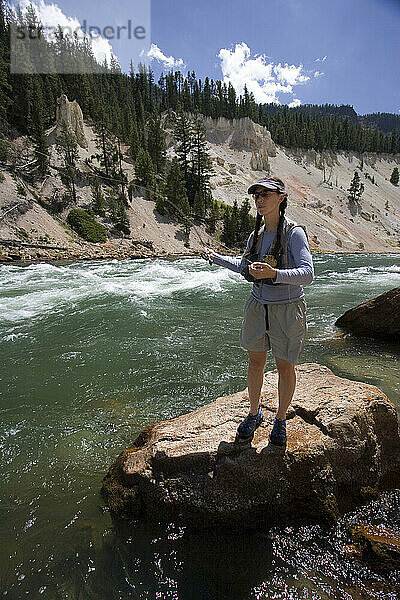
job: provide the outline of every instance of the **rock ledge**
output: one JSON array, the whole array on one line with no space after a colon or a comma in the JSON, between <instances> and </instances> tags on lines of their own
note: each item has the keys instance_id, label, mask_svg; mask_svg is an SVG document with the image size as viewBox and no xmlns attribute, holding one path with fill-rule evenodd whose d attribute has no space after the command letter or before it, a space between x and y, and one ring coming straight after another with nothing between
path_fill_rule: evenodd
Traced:
<instances>
[{"instance_id":1,"label":"rock ledge","mask_svg":"<svg viewBox=\"0 0 400 600\"><path fill-rule=\"evenodd\" d=\"M248 410L247 391L220 398L187 414L151 425L142 431L132 446L121 453L104 479L102 491L114 516L131 519L146 518L177 521L197 527L216 525L235 527L250 527L260 523L284 523L314 520L332 523L344 512L377 496L379 491L400 486L400 442L397 412L384 393L374 386L337 377L326 367L313 363L296 366L297 388L287 419L288 440L286 448L275 447L268 441L277 403L277 371L265 373L262 403L265 421L257 431L251 446L239 447L234 443L236 428Z\"/></svg>"}]
</instances>

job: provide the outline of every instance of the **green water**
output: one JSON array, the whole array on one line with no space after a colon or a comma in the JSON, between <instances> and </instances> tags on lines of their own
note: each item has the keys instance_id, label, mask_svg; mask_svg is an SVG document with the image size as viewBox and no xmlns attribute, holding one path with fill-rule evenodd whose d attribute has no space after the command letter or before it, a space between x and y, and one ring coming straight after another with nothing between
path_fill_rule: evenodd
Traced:
<instances>
[{"instance_id":1,"label":"green water","mask_svg":"<svg viewBox=\"0 0 400 600\"><path fill-rule=\"evenodd\" d=\"M240 276L198 260L158 261L101 261L54 265L0 266L0 332L2 359L0 398L2 413L0 440L2 454L1 503L0 590L5 598L94 599L157 598L192 599L299 598L393 598L400 579L393 573L388 579L350 564L338 551L344 535L340 528L326 533L317 526L292 531L288 528L276 531L272 542L267 532L241 536L193 534L172 524L113 524L99 493L102 479L112 461L148 423L185 413L218 397L246 388L247 356L238 343L243 308L250 286ZM308 308L308 340L300 362L318 362L331 368L336 374L378 385L400 409L399 346L345 335L334 327L334 320L347 309L400 284L400 268L398 255L325 256L315 257L316 281L305 289ZM370 513L397 527L398 510L385 511L386 499ZM395 492L390 497L390 507L398 506L399 499ZM275 368L270 356L266 369Z\"/></svg>"}]
</instances>

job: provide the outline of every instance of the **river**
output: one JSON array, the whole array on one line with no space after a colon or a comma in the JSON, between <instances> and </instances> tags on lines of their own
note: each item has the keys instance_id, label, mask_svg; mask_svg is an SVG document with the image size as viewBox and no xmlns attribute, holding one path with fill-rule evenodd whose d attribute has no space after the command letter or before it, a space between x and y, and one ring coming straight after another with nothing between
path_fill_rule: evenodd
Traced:
<instances>
[{"instance_id":1,"label":"river","mask_svg":"<svg viewBox=\"0 0 400 600\"><path fill-rule=\"evenodd\" d=\"M400 572L383 575L346 558L341 548L347 541L343 518L334 529L324 530L319 525L281 528L241 535L210 531L196 534L173 524L113 523L99 492L104 474L117 455L150 423L182 414L224 395L246 388L247 357L238 342L244 304L251 286L237 274L194 258L173 261L153 260L93 261L51 264L0 265L0 334L2 357L0 398L2 414L0 433L2 460L0 523L0 592L6 599L35 598L86 600L149 599L208 600L364 598L396 599L400 591ZM399 255L315 255L315 283L305 288L308 311L308 339L300 362L324 363L338 375L378 385L400 410L400 385L399 346L345 335L333 325L337 317L349 308L400 285ZM400 491L393 491L345 518L384 524L400 532ZM269 357L266 369L274 369L273 358Z\"/></svg>"}]
</instances>

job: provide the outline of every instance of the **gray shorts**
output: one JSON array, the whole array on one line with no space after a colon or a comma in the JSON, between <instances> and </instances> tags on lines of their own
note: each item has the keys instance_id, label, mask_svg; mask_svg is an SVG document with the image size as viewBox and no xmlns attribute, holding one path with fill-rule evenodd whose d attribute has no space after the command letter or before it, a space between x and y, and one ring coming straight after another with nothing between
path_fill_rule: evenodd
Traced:
<instances>
[{"instance_id":1,"label":"gray shorts","mask_svg":"<svg viewBox=\"0 0 400 600\"><path fill-rule=\"evenodd\" d=\"M240 337L240 344L244 349L256 352L261 352L271 350L274 356L296 364L303 348L307 328L306 319L306 304L304 298L287 303L271 304L265 305L258 301L251 295L245 305L243 322Z\"/></svg>"}]
</instances>

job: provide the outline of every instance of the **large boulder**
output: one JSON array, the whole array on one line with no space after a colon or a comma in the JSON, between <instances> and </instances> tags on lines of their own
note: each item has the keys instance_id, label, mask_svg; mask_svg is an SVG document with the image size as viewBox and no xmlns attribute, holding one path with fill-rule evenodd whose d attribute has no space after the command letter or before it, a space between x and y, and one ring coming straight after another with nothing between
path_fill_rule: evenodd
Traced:
<instances>
[{"instance_id":1,"label":"large boulder","mask_svg":"<svg viewBox=\"0 0 400 600\"><path fill-rule=\"evenodd\" d=\"M248 411L247 391L220 398L187 414L151 425L143 430L132 446L121 453L104 479L102 491L114 516L137 519L145 517L182 522L197 527L216 525L235 527L251 527L261 523L272 524L314 519L332 524L343 512L377 496L380 490L400 486L400 437L396 410L384 393L374 386L337 377L326 367L316 364L304 364L296 367L297 385L295 396L287 416L287 448L271 445L269 436L277 404L277 371L265 373L262 403L265 420L256 432L252 444L241 446L234 443L236 428Z\"/></svg>"},{"instance_id":2,"label":"large boulder","mask_svg":"<svg viewBox=\"0 0 400 600\"><path fill-rule=\"evenodd\" d=\"M389 340L400 342L400 287L397 287L373 299L363 303L345 312L335 323L337 326L359 335L375 337L383 337Z\"/></svg>"}]
</instances>

